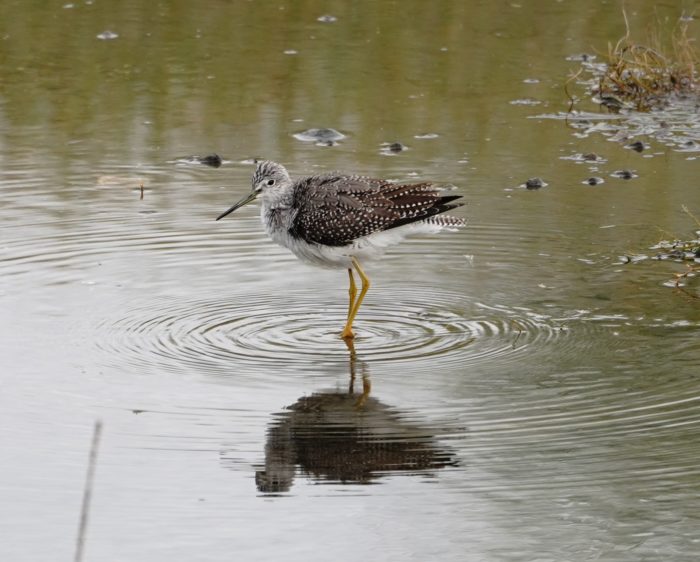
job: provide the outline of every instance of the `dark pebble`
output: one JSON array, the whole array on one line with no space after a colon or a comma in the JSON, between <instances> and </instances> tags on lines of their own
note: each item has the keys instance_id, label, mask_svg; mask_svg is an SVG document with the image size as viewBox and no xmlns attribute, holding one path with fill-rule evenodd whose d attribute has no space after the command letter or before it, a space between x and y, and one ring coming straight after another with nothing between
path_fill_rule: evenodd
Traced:
<instances>
[{"instance_id":1,"label":"dark pebble","mask_svg":"<svg viewBox=\"0 0 700 562\"><path fill-rule=\"evenodd\" d=\"M619 178L629 180L627 179L631 179L635 176L634 175L631 171L627 170L620 170L613 172L612 175Z\"/></svg>"},{"instance_id":2,"label":"dark pebble","mask_svg":"<svg viewBox=\"0 0 700 562\"><path fill-rule=\"evenodd\" d=\"M604 93L599 95L600 104L608 108L611 112L616 113L623 107L624 107L624 103L619 99L613 95Z\"/></svg>"},{"instance_id":3,"label":"dark pebble","mask_svg":"<svg viewBox=\"0 0 700 562\"><path fill-rule=\"evenodd\" d=\"M398 142L392 142L388 147L389 151L394 152L400 152L404 150L406 148L402 143Z\"/></svg>"},{"instance_id":4,"label":"dark pebble","mask_svg":"<svg viewBox=\"0 0 700 562\"><path fill-rule=\"evenodd\" d=\"M636 141L627 145L627 148L629 148L637 152L642 152L645 148L644 143L640 141Z\"/></svg>"},{"instance_id":5,"label":"dark pebble","mask_svg":"<svg viewBox=\"0 0 700 562\"><path fill-rule=\"evenodd\" d=\"M595 55L590 55L586 53L579 53L581 54L576 54L570 55L566 57L566 60L572 61L587 62L594 60L596 58Z\"/></svg>"},{"instance_id":6,"label":"dark pebble","mask_svg":"<svg viewBox=\"0 0 700 562\"><path fill-rule=\"evenodd\" d=\"M542 179L538 177L528 179L525 183L525 187L530 190L539 189L543 187L545 185Z\"/></svg>"},{"instance_id":7,"label":"dark pebble","mask_svg":"<svg viewBox=\"0 0 700 562\"><path fill-rule=\"evenodd\" d=\"M604 182L603 178L597 177L591 177L587 179L582 183L584 183L593 186L598 185L604 183Z\"/></svg>"},{"instance_id":8,"label":"dark pebble","mask_svg":"<svg viewBox=\"0 0 700 562\"><path fill-rule=\"evenodd\" d=\"M222 158L217 154L213 154L205 156L199 159L201 163L209 166L217 168L222 165Z\"/></svg>"},{"instance_id":9,"label":"dark pebble","mask_svg":"<svg viewBox=\"0 0 700 562\"><path fill-rule=\"evenodd\" d=\"M593 153L587 153L582 156L582 157L584 161L597 161L599 158L597 154Z\"/></svg>"}]
</instances>

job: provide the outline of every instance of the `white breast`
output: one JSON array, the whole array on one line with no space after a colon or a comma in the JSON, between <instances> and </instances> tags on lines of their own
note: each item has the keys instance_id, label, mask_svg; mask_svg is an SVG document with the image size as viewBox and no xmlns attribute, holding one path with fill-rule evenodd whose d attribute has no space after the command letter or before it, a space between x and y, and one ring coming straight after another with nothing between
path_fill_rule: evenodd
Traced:
<instances>
[{"instance_id":1,"label":"white breast","mask_svg":"<svg viewBox=\"0 0 700 562\"><path fill-rule=\"evenodd\" d=\"M327 246L314 243L309 243L301 239L292 237L285 225L287 217L275 217L268 214L262 213L262 221L266 230L274 242L289 249L301 260L312 265L327 268L349 268L351 264L351 257L355 257L362 263L379 259L388 248L401 242L408 234L433 233L442 230L441 226L420 221L385 231L374 233L368 236L359 238L351 244L344 246Z\"/></svg>"}]
</instances>

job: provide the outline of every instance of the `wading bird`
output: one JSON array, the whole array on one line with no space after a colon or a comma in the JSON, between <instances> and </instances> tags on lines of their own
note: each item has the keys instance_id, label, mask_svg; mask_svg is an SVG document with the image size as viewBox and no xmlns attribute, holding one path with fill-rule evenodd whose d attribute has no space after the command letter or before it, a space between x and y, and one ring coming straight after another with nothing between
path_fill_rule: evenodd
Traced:
<instances>
[{"instance_id":1,"label":"wading bird","mask_svg":"<svg viewBox=\"0 0 700 562\"><path fill-rule=\"evenodd\" d=\"M317 266L347 269L349 276L349 304L346 324L340 336L347 340L355 337L351 327L371 283L359 263L378 259L388 247L397 244L408 234L433 233L445 228L465 226L465 219L441 214L464 204L456 201L461 195L444 195L444 191L430 183L400 184L386 180L335 172L305 177L293 180L283 165L270 161L259 161L253 174L251 192L219 216L218 220L258 198L262 200L261 219L264 227L273 241L289 249L303 261ZM359 275L362 285L358 297L353 270Z\"/></svg>"}]
</instances>

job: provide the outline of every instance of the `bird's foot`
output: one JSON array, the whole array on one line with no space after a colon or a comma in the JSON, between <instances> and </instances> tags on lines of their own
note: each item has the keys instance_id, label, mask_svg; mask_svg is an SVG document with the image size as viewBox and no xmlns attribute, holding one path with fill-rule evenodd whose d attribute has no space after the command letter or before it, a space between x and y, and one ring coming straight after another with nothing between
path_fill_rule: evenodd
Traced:
<instances>
[{"instance_id":1,"label":"bird's foot","mask_svg":"<svg viewBox=\"0 0 700 562\"><path fill-rule=\"evenodd\" d=\"M342 332L340 337L344 340L348 341L349 340L353 340L355 337L355 335L351 329L347 328L345 328Z\"/></svg>"}]
</instances>

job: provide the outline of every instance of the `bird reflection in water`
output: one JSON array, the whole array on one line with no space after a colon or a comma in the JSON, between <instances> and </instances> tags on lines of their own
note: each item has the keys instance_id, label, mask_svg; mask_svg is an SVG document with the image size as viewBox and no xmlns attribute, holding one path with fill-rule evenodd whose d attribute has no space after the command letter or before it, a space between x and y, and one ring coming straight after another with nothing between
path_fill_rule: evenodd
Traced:
<instances>
[{"instance_id":1,"label":"bird reflection in water","mask_svg":"<svg viewBox=\"0 0 700 562\"><path fill-rule=\"evenodd\" d=\"M302 475L321 481L348 484L370 484L382 476L395 472L419 474L428 471L456 465L454 455L436 442L436 430L420 426L406 420L406 415L370 396L371 384L366 363L357 359L352 340L345 340L349 350L350 381L347 392L321 391L301 398L276 416L267 433L264 469L256 472L256 483L259 491L266 493L287 492L292 486L298 467ZM356 379L358 371L361 379L361 391Z\"/></svg>"}]
</instances>

